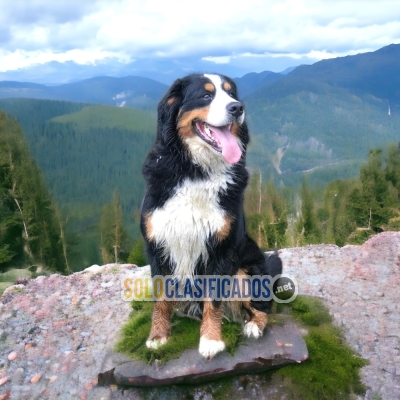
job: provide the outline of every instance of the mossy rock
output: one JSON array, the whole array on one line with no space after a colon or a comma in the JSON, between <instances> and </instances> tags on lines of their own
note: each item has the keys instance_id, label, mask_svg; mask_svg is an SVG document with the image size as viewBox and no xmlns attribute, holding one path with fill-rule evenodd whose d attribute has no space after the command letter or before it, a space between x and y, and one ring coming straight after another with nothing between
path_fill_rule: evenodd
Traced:
<instances>
[{"instance_id":1,"label":"mossy rock","mask_svg":"<svg viewBox=\"0 0 400 400\"><path fill-rule=\"evenodd\" d=\"M121 340L116 345L116 351L124 353L128 355L133 359L143 361L150 364L156 359L162 362L177 358L187 349L193 348L197 348L200 340L200 322L194 319L186 317L181 317L174 313L171 325L172 334L167 343L158 349L150 349L146 347L145 343L150 332L153 307L153 302L134 302L132 304L133 312L131 318L123 328ZM224 320L222 326L222 335L228 352L233 354L238 346L242 337L242 328L241 324Z\"/></svg>"},{"instance_id":2,"label":"mossy rock","mask_svg":"<svg viewBox=\"0 0 400 400\"><path fill-rule=\"evenodd\" d=\"M351 233L348 237L346 241L347 244L358 245L360 245L366 242L371 236L375 234L371 229L365 229L361 230L357 230Z\"/></svg>"},{"instance_id":3,"label":"mossy rock","mask_svg":"<svg viewBox=\"0 0 400 400\"><path fill-rule=\"evenodd\" d=\"M308 331L305 341L309 352L309 359L297 366L287 366L276 372L286 378L285 382L287 389L300 399L351 399L353 394L364 394L366 390L360 379L359 372L362 367L368 364L368 361L358 356L345 342L338 327L332 325L332 319L327 308L323 304L321 300L314 297L301 295L297 297L295 301L284 305L280 304L277 308L280 313L289 307L293 317L299 321Z\"/></svg>"},{"instance_id":4,"label":"mossy rock","mask_svg":"<svg viewBox=\"0 0 400 400\"><path fill-rule=\"evenodd\" d=\"M304 337L309 353L309 358L300 364L295 364L284 367L275 372L259 373L256 378L261 382L280 382L283 397L290 398L313 400L328 399L352 399L354 394L364 394L366 390L360 379L359 370L369 363L357 355L345 342L338 327L332 326L332 318L321 300L310 296L299 295L294 302L285 304L278 304L274 306L276 313L269 315L269 325L275 324L279 326L283 323L285 314L290 314L292 318L309 333ZM199 341L200 322L191 319L174 316L172 322L172 335L167 344L156 350L147 349L145 342L149 333L151 324L152 303L144 302L134 302L132 306L134 310L130 321L124 326L121 341L116 345L116 350L127 354L134 359L144 361L150 365L156 359L162 362L179 357L182 352L189 348L197 348ZM240 343L242 336L242 325L224 321L223 328L223 335L229 351L233 354ZM214 391L213 398L234 398L237 394L232 378L226 378L218 381L218 386L223 392Z\"/></svg>"},{"instance_id":5,"label":"mossy rock","mask_svg":"<svg viewBox=\"0 0 400 400\"><path fill-rule=\"evenodd\" d=\"M6 271L7 272L0 273L0 282L11 282L14 284L18 279L23 278L30 278L31 276L31 272L27 269L23 269L13 268Z\"/></svg>"},{"instance_id":6,"label":"mossy rock","mask_svg":"<svg viewBox=\"0 0 400 400\"><path fill-rule=\"evenodd\" d=\"M1 282L0 280L0 297L3 294L6 289L14 284L13 282Z\"/></svg>"}]
</instances>

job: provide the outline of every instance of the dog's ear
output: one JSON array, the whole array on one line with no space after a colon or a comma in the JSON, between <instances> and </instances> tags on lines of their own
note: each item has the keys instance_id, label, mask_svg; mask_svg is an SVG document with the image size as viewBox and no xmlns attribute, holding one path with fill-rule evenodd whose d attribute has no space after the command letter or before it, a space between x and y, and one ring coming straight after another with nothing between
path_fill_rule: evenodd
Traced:
<instances>
[{"instance_id":1,"label":"dog's ear","mask_svg":"<svg viewBox=\"0 0 400 400\"><path fill-rule=\"evenodd\" d=\"M158 105L158 117L157 136L157 140L160 140L166 143L170 143L176 136L176 127L178 115L182 102L183 92L183 79L177 79L169 89Z\"/></svg>"}]
</instances>

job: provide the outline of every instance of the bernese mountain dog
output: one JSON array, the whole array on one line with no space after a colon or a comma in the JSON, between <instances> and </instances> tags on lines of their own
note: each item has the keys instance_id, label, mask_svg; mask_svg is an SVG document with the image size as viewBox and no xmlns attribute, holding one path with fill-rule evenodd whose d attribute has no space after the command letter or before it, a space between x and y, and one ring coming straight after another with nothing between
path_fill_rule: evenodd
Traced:
<instances>
[{"instance_id":1,"label":"bernese mountain dog","mask_svg":"<svg viewBox=\"0 0 400 400\"><path fill-rule=\"evenodd\" d=\"M267 257L246 233L243 208L244 192L248 179L248 173L245 167L245 156L249 138L243 103L239 101L235 83L228 77L217 74L193 74L174 82L158 105L158 123L156 141L145 161L143 171L147 186L141 210L141 229L144 237L152 275L172 275L176 277L208 275L231 275L241 276L264 275L276 276L282 273L282 263L276 252ZM226 306L225 302L212 300L196 303L201 319L199 353L206 358L211 358L226 348L221 336L221 322ZM246 337L258 338L262 335L267 323L267 314L271 309L272 301L251 301L234 302L233 309L239 305L245 318L244 333ZM146 346L154 349L167 342L170 335L171 317L176 303L164 300L154 302L152 325Z\"/></svg>"}]
</instances>

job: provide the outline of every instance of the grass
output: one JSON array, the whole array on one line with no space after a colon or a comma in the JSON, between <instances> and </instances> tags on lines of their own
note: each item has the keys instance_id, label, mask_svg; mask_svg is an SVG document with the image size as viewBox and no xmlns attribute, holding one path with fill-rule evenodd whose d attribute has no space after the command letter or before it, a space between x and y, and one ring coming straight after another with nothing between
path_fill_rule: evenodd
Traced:
<instances>
[{"instance_id":1,"label":"grass","mask_svg":"<svg viewBox=\"0 0 400 400\"><path fill-rule=\"evenodd\" d=\"M190 318L174 315L172 319L172 334L167 343L156 350L147 348L145 344L150 331L153 306L152 302L132 302L132 307L135 311L127 324L123 327L121 340L116 344L116 350L124 353L136 360L141 360L150 364L156 359L163 362L179 357L185 349L197 348L200 340L200 322ZM222 334L226 347L227 351L233 354L239 344L242 334L242 328L240 324L232 322L224 321L222 328Z\"/></svg>"},{"instance_id":2,"label":"grass","mask_svg":"<svg viewBox=\"0 0 400 400\"><path fill-rule=\"evenodd\" d=\"M275 373L286 377L285 381L289 389L300 399L350 399L353 393L364 394L367 388L361 383L359 373L360 369L369 363L357 355L344 341L339 328L332 325L332 319L328 311L319 299L308 296L298 296L296 300L288 305L291 309L292 316L308 329L308 335L304 338L309 352L309 359L299 365L293 365L287 366ZM284 307L280 304L277 308L280 312Z\"/></svg>"},{"instance_id":3,"label":"grass","mask_svg":"<svg viewBox=\"0 0 400 400\"><path fill-rule=\"evenodd\" d=\"M8 287L14 284L13 282L0 282L0 297Z\"/></svg>"},{"instance_id":4,"label":"grass","mask_svg":"<svg viewBox=\"0 0 400 400\"><path fill-rule=\"evenodd\" d=\"M9 269L8 271L1 273L0 274L0 297L8 287L15 284L16 281L20 278L30 278L31 276L31 272L27 269L22 269L12 268L14 269Z\"/></svg>"},{"instance_id":5,"label":"grass","mask_svg":"<svg viewBox=\"0 0 400 400\"><path fill-rule=\"evenodd\" d=\"M332 324L332 319L327 308L323 305L322 301L314 297L300 295L293 303L275 305L276 313L269 316L269 324L282 324L284 320L283 314L290 313L294 319L309 332L304 338L309 352L309 359L300 364L293 364L282 368L277 371L257 375L257 380L263 385L275 384L281 387L283 397L288 398L309 400L338 399L351 399L354 394L365 394L366 388L361 382L359 374L360 368L366 365L367 361L359 357L344 341L339 329ZM179 357L182 352L189 348L197 348L199 340L199 322L188 318L181 318L174 316L172 322L172 335L167 344L156 350L147 349L145 343L150 329L151 321L152 303L146 302L134 302L132 306L134 310L130 320L123 328L121 340L116 346L116 350L127 354L134 359L139 359L151 364L156 359L164 362L170 359ZM238 324L223 322L223 337L229 351L233 354L240 342L242 335L242 327ZM235 378L227 378L208 385L209 388L213 388L213 399L224 399L233 397L236 393L237 387L234 383Z\"/></svg>"},{"instance_id":6,"label":"grass","mask_svg":"<svg viewBox=\"0 0 400 400\"><path fill-rule=\"evenodd\" d=\"M156 128L156 119L154 113L134 108L119 108L103 105L96 105L83 108L82 110L71 114L67 114L54 118L50 121L60 123L75 123L81 128L92 127L90 128L103 127L107 127L139 131L145 131L153 134Z\"/></svg>"},{"instance_id":7,"label":"grass","mask_svg":"<svg viewBox=\"0 0 400 400\"><path fill-rule=\"evenodd\" d=\"M31 276L31 272L27 269L22 269L12 268L14 269L9 269L8 271L1 273L0 274L0 282L11 282L13 283L20 278L30 278Z\"/></svg>"}]
</instances>

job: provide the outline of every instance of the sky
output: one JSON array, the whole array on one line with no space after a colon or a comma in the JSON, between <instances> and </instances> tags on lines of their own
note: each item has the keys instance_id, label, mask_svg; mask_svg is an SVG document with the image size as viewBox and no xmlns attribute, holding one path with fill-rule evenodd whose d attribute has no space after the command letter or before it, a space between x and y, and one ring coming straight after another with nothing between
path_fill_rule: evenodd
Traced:
<instances>
[{"instance_id":1,"label":"sky","mask_svg":"<svg viewBox=\"0 0 400 400\"><path fill-rule=\"evenodd\" d=\"M206 68L231 71L238 74L268 70L279 72L296 65L313 63L319 60L373 51L392 43L400 43L400 6L397 0L355 0L349 1L327 0L263 0L145 0L0 0L0 80L16 77L30 77L37 81L55 80L66 81L74 74L100 73L106 75L122 76L146 69L168 74L168 69L177 69L189 72L197 68Z\"/></svg>"}]
</instances>

